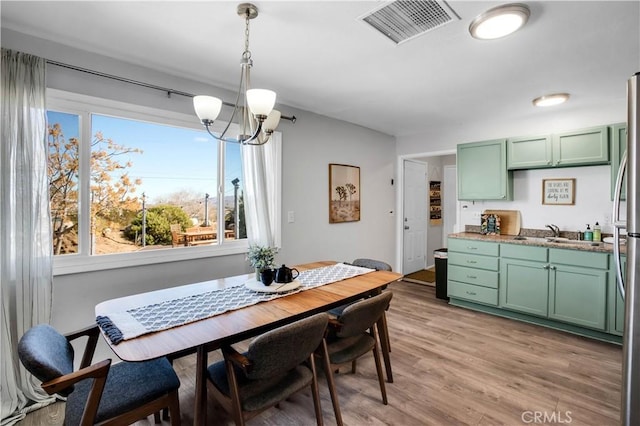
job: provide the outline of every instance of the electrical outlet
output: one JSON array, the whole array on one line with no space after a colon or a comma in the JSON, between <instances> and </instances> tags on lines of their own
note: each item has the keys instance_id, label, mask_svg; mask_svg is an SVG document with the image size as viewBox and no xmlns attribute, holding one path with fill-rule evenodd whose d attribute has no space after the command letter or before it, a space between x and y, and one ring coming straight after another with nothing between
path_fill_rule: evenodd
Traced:
<instances>
[{"instance_id":1,"label":"electrical outlet","mask_svg":"<svg viewBox=\"0 0 640 426\"><path fill-rule=\"evenodd\" d=\"M472 216L475 219L480 219L481 217L481 212L479 211L473 211Z\"/></svg>"},{"instance_id":2,"label":"electrical outlet","mask_svg":"<svg viewBox=\"0 0 640 426\"><path fill-rule=\"evenodd\" d=\"M288 223L292 223L295 222L295 215L294 211L288 211Z\"/></svg>"},{"instance_id":3,"label":"electrical outlet","mask_svg":"<svg viewBox=\"0 0 640 426\"><path fill-rule=\"evenodd\" d=\"M603 215L603 225L607 225L611 224L611 213L607 212L606 211Z\"/></svg>"}]
</instances>

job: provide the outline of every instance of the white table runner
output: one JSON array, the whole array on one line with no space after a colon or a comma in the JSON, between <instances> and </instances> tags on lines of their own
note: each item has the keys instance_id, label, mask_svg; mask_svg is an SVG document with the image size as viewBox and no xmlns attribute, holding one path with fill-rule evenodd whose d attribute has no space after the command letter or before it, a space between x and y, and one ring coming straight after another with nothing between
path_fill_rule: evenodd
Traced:
<instances>
[{"instance_id":1,"label":"white table runner","mask_svg":"<svg viewBox=\"0 0 640 426\"><path fill-rule=\"evenodd\" d=\"M260 293L249 289L242 285L185 296L117 312L110 312L106 315L98 316L95 320L114 344L149 333L167 329L214 316L233 310L238 309L321 286L371 272L376 270L340 263L338 264L302 271L297 279L302 283L301 287L285 293Z\"/></svg>"}]
</instances>

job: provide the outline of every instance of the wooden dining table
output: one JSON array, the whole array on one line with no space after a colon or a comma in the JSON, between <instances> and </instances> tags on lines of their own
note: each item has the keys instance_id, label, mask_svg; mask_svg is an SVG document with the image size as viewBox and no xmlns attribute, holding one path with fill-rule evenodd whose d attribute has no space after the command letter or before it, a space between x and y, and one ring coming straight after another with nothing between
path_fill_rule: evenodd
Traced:
<instances>
[{"instance_id":1,"label":"wooden dining table","mask_svg":"<svg viewBox=\"0 0 640 426\"><path fill-rule=\"evenodd\" d=\"M375 271L343 280L235 310L183 325L143 335L115 344L103 333L106 342L120 359L132 362L148 360L164 356L176 357L182 354L196 353L196 392L194 404L194 425L206 425L207 378L208 352L218 349L224 345L238 342L300 319L381 292L382 287L400 279L403 275L386 271ZM95 309L96 316L103 316L115 311L120 311L154 303L173 298L185 297L198 292L203 293L232 286L242 285L254 275L246 274L149 292L108 300L97 305ZM389 357L389 344L384 333L379 333L388 378L392 378ZM295 266L300 271L332 265L334 261L322 261ZM387 325L379 322L379 328Z\"/></svg>"}]
</instances>

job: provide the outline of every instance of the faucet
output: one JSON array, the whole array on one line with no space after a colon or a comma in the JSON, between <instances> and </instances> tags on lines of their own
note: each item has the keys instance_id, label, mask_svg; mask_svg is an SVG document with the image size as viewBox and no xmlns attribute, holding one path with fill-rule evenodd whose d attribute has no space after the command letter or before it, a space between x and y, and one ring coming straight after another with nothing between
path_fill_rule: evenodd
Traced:
<instances>
[{"instance_id":1,"label":"faucet","mask_svg":"<svg viewBox=\"0 0 640 426\"><path fill-rule=\"evenodd\" d=\"M559 227L557 225L551 224L546 224L548 225L544 225L548 228L553 232L553 237L559 237L560 233Z\"/></svg>"}]
</instances>

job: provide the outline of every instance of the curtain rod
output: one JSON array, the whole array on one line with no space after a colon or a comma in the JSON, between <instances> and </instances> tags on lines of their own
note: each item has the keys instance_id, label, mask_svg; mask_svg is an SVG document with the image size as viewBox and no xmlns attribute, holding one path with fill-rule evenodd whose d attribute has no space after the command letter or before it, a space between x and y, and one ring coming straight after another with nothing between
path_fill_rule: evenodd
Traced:
<instances>
[{"instance_id":1,"label":"curtain rod","mask_svg":"<svg viewBox=\"0 0 640 426\"><path fill-rule=\"evenodd\" d=\"M173 94L192 98L196 95L185 92L151 84L109 74L59 62L46 59L47 64L69 69L94 75L101 77L152 89L166 92L169 98ZM295 123L297 119L295 116L286 116L282 115L281 118ZM235 104L223 101L223 105L231 107L235 107Z\"/></svg>"}]
</instances>

